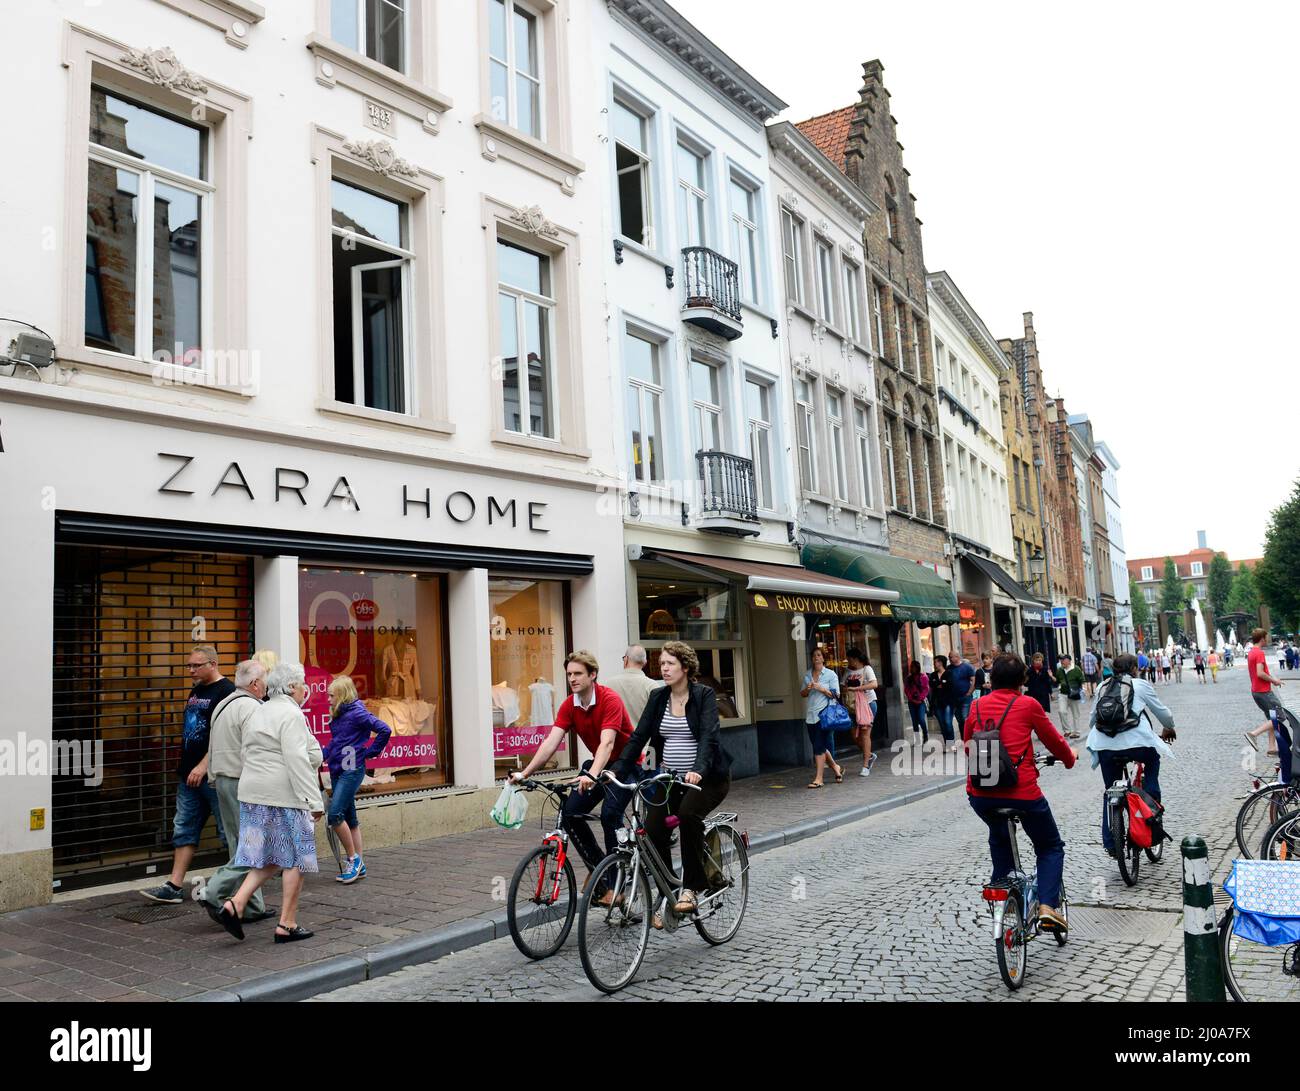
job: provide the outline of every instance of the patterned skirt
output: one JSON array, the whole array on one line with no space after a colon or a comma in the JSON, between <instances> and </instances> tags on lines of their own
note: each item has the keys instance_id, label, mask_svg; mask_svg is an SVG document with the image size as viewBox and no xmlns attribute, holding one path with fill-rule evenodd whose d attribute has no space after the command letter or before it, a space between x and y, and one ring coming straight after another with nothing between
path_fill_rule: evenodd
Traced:
<instances>
[{"instance_id":1,"label":"patterned skirt","mask_svg":"<svg viewBox=\"0 0 1300 1091\"><path fill-rule=\"evenodd\" d=\"M241 801L239 839L234 865L255 868L272 866L297 869L304 872L318 872L318 865L313 821L309 812L301 809L246 803Z\"/></svg>"}]
</instances>

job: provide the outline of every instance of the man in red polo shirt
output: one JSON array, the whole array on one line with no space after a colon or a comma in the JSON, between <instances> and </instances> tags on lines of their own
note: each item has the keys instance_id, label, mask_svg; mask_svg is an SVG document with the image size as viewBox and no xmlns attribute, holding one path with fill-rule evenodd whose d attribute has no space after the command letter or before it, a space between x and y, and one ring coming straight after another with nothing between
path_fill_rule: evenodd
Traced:
<instances>
[{"instance_id":1,"label":"man in red polo shirt","mask_svg":"<svg viewBox=\"0 0 1300 1091\"><path fill-rule=\"evenodd\" d=\"M1269 718L1261 725L1246 733L1247 741L1258 750L1255 738L1261 734L1268 733L1277 741L1281 782L1290 783L1294 772L1290 723L1291 715L1282 704L1276 690L1285 683L1268 673L1264 648L1268 634L1265 629L1258 627L1251 632L1251 647L1247 656L1248 675L1251 683L1251 696L1258 708ZM1272 736L1273 713L1277 715L1277 736Z\"/></svg>"},{"instance_id":2,"label":"man in red polo shirt","mask_svg":"<svg viewBox=\"0 0 1300 1091\"><path fill-rule=\"evenodd\" d=\"M600 774L630 740L634 729L622 700L614 690L597 684L598 662L589 651L578 651L569 653L565 662L566 677L570 692L559 708L550 734L523 770L510 776L513 781L526 779L547 763L564 742L569 731L573 729L594 757L583 762L582 770L564 804L561 817L562 825L590 871L616 847L616 834L631 796L631 792L599 781ZM579 816L588 814L597 803L601 803L601 822L605 837L605 854L600 853L589 823ZM610 904L613 891L606 890L597 894L602 904Z\"/></svg>"}]
</instances>

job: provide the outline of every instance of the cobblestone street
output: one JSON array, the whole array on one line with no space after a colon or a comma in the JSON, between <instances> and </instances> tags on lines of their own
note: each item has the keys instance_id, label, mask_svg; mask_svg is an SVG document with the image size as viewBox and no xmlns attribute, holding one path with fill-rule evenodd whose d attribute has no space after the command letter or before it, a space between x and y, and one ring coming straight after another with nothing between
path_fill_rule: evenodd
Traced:
<instances>
[{"instance_id":1,"label":"cobblestone street","mask_svg":"<svg viewBox=\"0 0 1300 1091\"><path fill-rule=\"evenodd\" d=\"M1243 771L1244 730L1258 722L1243 667L1221 674L1217 685L1200 686L1188 670L1183 683L1157 689L1177 718L1179 738L1160 775L1173 838L1158 866L1144 861L1137 887L1127 888L1099 843L1101 780L1084 755L1075 769L1045 768L1041 780L1067 845L1066 882L1072 905L1071 941L1061 950L1046 937L1030 945L1025 987L1012 995L999 979L986 911L977 891L989 868L986 834L960 791L944 793L757 856L752 863L749 909L739 936L726 946L709 949L690 927L671 935L654 932L637 980L616 998L628 1000L686 999L1183 1000L1183 963L1179 839L1196 832L1208 840L1217 888L1234 853L1233 819L1249 783ZM591 999L599 995L585 978L578 955L575 929L563 951L543 963L527 963L508 938L316 998L320 1000ZM1030 860L1033 851L1022 836L1022 850Z\"/></svg>"}]
</instances>

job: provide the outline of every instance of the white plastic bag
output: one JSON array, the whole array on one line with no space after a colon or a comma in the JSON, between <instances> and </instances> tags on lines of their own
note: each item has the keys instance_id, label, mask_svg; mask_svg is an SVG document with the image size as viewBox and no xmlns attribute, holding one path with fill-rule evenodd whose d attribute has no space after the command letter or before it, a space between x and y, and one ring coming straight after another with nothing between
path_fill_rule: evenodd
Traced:
<instances>
[{"instance_id":1,"label":"white plastic bag","mask_svg":"<svg viewBox=\"0 0 1300 1091\"><path fill-rule=\"evenodd\" d=\"M494 822L506 829L516 829L523 825L527 814L528 802L526 795L512 784L507 782L492 809L490 815Z\"/></svg>"}]
</instances>

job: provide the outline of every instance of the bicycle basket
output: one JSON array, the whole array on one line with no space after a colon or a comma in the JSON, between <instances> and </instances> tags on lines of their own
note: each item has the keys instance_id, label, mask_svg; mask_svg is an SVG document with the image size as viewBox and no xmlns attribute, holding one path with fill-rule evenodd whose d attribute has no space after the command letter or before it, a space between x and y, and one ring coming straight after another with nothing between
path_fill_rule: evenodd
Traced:
<instances>
[{"instance_id":1,"label":"bicycle basket","mask_svg":"<svg viewBox=\"0 0 1300 1091\"><path fill-rule=\"evenodd\" d=\"M1233 932L1245 939L1268 946L1283 946L1300 942L1300 862L1237 859L1234 864L1233 872L1224 883L1224 889L1234 901Z\"/></svg>"}]
</instances>

